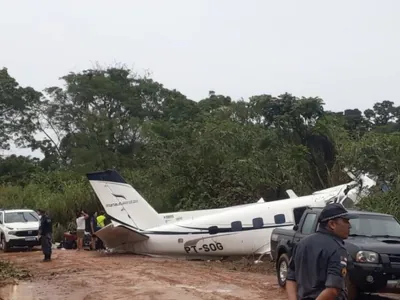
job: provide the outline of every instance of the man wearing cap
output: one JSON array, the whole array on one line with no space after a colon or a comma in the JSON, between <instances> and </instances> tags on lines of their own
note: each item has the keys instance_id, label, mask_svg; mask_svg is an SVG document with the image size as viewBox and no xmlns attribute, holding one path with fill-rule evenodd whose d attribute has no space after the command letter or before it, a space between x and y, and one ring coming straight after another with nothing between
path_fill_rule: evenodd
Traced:
<instances>
[{"instance_id":1,"label":"man wearing cap","mask_svg":"<svg viewBox=\"0 0 400 300\"><path fill-rule=\"evenodd\" d=\"M348 238L351 226L348 220L358 216L349 214L345 208L339 203L333 203L326 206L322 211L319 218L319 227L316 233L310 235L302 239L294 248L289 264L289 268L287 277L286 288L289 300L328 300L347 299L347 293L345 285L345 280L347 272L347 259L348 253L344 246L344 239Z\"/></svg>"},{"instance_id":2,"label":"man wearing cap","mask_svg":"<svg viewBox=\"0 0 400 300\"><path fill-rule=\"evenodd\" d=\"M42 261L47 262L51 261L52 249L52 223L51 219L47 213L47 212L41 209L38 209L37 211L40 217L40 223L38 235L38 239L41 239L41 243L42 251L44 255L44 260Z\"/></svg>"}]
</instances>

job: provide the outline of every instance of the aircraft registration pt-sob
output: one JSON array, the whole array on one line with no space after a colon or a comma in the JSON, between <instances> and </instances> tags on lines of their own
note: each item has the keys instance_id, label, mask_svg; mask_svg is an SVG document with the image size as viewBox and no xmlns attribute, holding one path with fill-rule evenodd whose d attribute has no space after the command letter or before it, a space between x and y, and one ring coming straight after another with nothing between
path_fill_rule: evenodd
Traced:
<instances>
[{"instance_id":1,"label":"aircraft registration pt-sob","mask_svg":"<svg viewBox=\"0 0 400 300\"><path fill-rule=\"evenodd\" d=\"M118 252L124 252L142 255L175 256L197 259L217 259L232 256L264 255L270 253L270 237L273 229L279 227L292 227L301 216L305 208L311 206L325 206L328 202L340 202L346 207L350 207L358 202L376 182L364 174L358 179L346 184L319 191L307 196L297 197L292 190L286 191L289 195L288 199L265 202L261 199L255 203L216 209L189 211L160 214L129 184L114 169L86 174L88 180L112 222L95 233L103 242L105 246ZM348 172L349 176L355 180L355 176Z\"/></svg>"}]
</instances>

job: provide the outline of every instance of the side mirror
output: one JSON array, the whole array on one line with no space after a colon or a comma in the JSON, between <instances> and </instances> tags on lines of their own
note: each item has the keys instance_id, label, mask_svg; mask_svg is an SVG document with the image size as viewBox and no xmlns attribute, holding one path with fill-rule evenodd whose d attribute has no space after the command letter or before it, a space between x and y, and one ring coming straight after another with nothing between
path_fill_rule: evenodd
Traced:
<instances>
[{"instance_id":1,"label":"side mirror","mask_svg":"<svg viewBox=\"0 0 400 300\"><path fill-rule=\"evenodd\" d=\"M293 226L293 230L296 231L298 230L299 226L297 224Z\"/></svg>"}]
</instances>

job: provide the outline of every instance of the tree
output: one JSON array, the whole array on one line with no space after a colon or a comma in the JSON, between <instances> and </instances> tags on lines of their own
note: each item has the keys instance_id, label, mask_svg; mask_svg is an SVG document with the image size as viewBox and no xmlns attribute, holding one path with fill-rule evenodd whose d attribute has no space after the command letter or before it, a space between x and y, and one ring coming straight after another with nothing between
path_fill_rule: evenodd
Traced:
<instances>
[{"instance_id":1,"label":"tree","mask_svg":"<svg viewBox=\"0 0 400 300\"><path fill-rule=\"evenodd\" d=\"M27 142L32 141L35 133L37 120L36 109L41 103L41 94L30 87L21 87L14 78L9 75L7 67L0 69L0 149L9 149L10 145L10 141L12 141L18 146L25 146Z\"/></svg>"},{"instance_id":2,"label":"tree","mask_svg":"<svg viewBox=\"0 0 400 300\"><path fill-rule=\"evenodd\" d=\"M230 96L211 91L206 98L195 102L176 90L168 89L148 76L139 76L133 71L123 67L115 66L104 68L99 67L65 75L62 86L48 87L42 94L28 87L20 87L4 67L0 73L0 143L5 149L12 140L19 146L29 146L42 152L44 156L42 160L13 156L0 158L0 207L45 207L60 221L60 231L66 228L76 209L94 209L99 204L85 177L86 172L101 169L116 168L159 212L222 207L253 202L262 197L267 201L286 198L285 189L294 189L299 196L350 181L343 171L345 167L375 175L392 189L389 196L379 191L363 203L367 207L386 211L398 204L399 178L399 108L391 101L385 100L362 112L357 108L351 108L338 112L324 111L324 101L318 97L298 97L288 93L275 96L267 94L256 95L246 99L233 100ZM40 133L44 138L39 139L35 133ZM376 204L383 199L382 206Z\"/></svg>"}]
</instances>

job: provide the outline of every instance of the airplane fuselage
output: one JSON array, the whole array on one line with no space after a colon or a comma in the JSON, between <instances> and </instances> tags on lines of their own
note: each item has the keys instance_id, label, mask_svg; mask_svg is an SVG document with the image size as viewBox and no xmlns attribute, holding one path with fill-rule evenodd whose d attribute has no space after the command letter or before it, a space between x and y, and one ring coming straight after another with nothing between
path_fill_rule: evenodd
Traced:
<instances>
[{"instance_id":1,"label":"airplane fuselage","mask_svg":"<svg viewBox=\"0 0 400 300\"><path fill-rule=\"evenodd\" d=\"M111 224L96 232L97 236L103 241L106 247L138 254L175 256L204 257L242 256L252 254L264 254L270 251L270 239L273 229L279 227L291 228L300 218L304 210L310 206L321 207L334 200L340 199L341 203L355 204L359 201L357 187L350 189L347 194L343 192L345 185L334 187L311 195L267 202L255 203L218 209L160 214L129 184L116 171L104 171L87 174L90 183L96 193L108 215L113 220ZM364 181L370 186L375 183L365 178ZM340 192L344 197L337 197Z\"/></svg>"},{"instance_id":2,"label":"airplane fuselage","mask_svg":"<svg viewBox=\"0 0 400 300\"><path fill-rule=\"evenodd\" d=\"M270 251L270 237L273 229L279 227L292 228L295 223L293 209L309 206L324 206L331 197L326 195L312 195L305 197L300 197L295 200L291 199L261 203L257 203L247 206L235 208L210 215L206 215L193 219L160 226L141 231L140 233L147 236L148 240L121 245L116 249L139 254L148 254L176 256L227 256L255 254L262 254Z\"/></svg>"}]
</instances>

